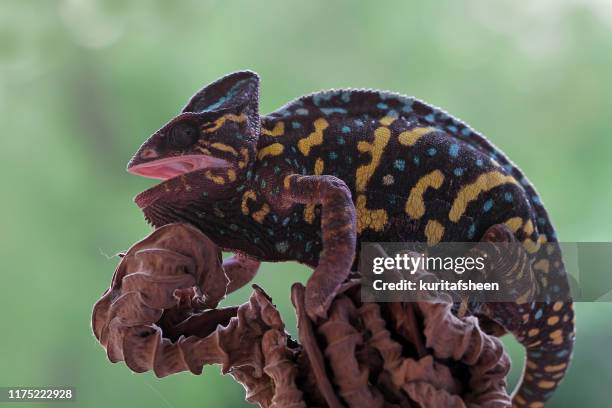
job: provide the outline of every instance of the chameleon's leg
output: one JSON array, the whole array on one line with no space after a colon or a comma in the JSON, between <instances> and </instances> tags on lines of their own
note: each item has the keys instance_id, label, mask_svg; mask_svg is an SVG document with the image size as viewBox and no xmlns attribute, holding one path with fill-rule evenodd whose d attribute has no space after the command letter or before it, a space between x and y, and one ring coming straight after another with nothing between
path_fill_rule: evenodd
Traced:
<instances>
[{"instance_id":1,"label":"chameleon's leg","mask_svg":"<svg viewBox=\"0 0 612 408\"><path fill-rule=\"evenodd\" d=\"M324 318L331 303L339 287L349 274L355 256L356 236L356 213L349 189L343 181L335 177L327 175L311 176L290 175L284 178L284 195L283 200L289 204L293 203L306 204L320 204L322 208L321 228L322 232L322 252L320 253L318 265L306 284L305 301L306 310L311 319Z\"/></svg>"},{"instance_id":2,"label":"chameleon's leg","mask_svg":"<svg viewBox=\"0 0 612 408\"><path fill-rule=\"evenodd\" d=\"M522 377L513 395L513 407L543 407L564 376L571 359L574 342L574 315L572 301L528 302L518 303L506 302L484 303L481 312L510 331L526 349L526 359ZM508 271L516 274L522 267L527 269L520 276L529 276L535 284L527 252L519 245L513 245L514 251L506 251L506 259L502 259L498 265L505 265ZM483 237L482 242L517 242L512 233L505 225L498 224L490 228ZM524 281L517 284L524 286Z\"/></svg>"},{"instance_id":3,"label":"chameleon's leg","mask_svg":"<svg viewBox=\"0 0 612 408\"><path fill-rule=\"evenodd\" d=\"M226 293L228 294L241 288L250 282L256 274L260 265L260 262L240 254L236 254L231 257L223 261L223 268L225 273L229 280L229 282Z\"/></svg>"}]
</instances>

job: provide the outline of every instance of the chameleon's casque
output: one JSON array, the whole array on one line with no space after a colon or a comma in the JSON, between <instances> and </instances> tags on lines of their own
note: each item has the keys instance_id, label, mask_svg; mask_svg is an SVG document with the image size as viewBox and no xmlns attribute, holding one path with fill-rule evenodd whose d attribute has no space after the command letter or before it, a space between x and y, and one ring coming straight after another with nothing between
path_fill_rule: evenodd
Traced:
<instances>
[{"instance_id":1,"label":"chameleon's casque","mask_svg":"<svg viewBox=\"0 0 612 408\"><path fill-rule=\"evenodd\" d=\"M518 168L486 138L448 114L414 98L373 90L330 90L302 97L263 117L258 110L259 77L253 72L246 71L231 74L209 85L194 95L179 115L149 138L134 156L127 169L136 174L165 180L135 198L148 220L157 227L173 222L188 222L198 227L221 247L238 254L224 263L233 290L247 283L257 271L260 261L297 261L316 268L307 285L306 305L311 318L325 317L330 300L351 269L359 242L444 241L461 242L505 238L522 242L529 261L529 271L535 290L555 281L552 292L568 293L567 280L551 274L565 274L560 251L544 251L542 243L556 241L555 231L536 191ZM495 323L510 332L527 348L527 360L522 380L512 400L519 407L542 407L563 377L571 358L574 339L574 316L571 301L483 304L476 310L485 324Z\"/></svg>"}]
</instances>

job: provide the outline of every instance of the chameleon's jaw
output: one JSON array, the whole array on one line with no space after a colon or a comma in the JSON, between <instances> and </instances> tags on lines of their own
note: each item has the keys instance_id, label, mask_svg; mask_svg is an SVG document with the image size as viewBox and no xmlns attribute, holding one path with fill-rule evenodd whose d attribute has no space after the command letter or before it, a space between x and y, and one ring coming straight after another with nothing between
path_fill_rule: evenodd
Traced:
<instances>
[{"instance_id":1,"label":"chameleon's jaw","mask_svg":"<svg viewBox=\"0 0 612 408\"><path fill-rule=\"evenodd\" d=\"M205 155L185 155L181 156L170 157L134 165L129 165L127 169L130 173L149 178L164 180L168 180L187 173L202 169L214 167L226 167L228 164L225 160Z\"/></svg>"}]
</instances>

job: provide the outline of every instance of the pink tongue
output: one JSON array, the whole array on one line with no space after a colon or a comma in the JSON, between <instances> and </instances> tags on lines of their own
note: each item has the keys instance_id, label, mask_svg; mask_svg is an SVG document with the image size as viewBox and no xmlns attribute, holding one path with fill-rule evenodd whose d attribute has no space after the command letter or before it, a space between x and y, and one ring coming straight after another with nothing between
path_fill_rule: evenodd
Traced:
<instances>
[{"instance_id":1,"label":"pink tongue","mask_svg":"<svg viewBox=\"0 0 612 408\"><path fill-rule=\"evenodd\" d=\"M175 162L164 164L157 166L146 167L138 169L138 173L144 176L158 179L165 180L172 178L190 171L194 167L191 163L187 162L180 162Z\"/></svg>"}]
</instances>

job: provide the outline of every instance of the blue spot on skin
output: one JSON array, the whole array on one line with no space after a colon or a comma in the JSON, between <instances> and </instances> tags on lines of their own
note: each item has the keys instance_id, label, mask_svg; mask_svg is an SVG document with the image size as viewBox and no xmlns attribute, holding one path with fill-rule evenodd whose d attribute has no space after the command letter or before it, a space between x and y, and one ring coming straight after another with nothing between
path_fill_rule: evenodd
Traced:
<instances>
[{"instance_id":1,"label":"blue spot on skin","mask_svg":"<svg viewBox=\"0 0 612 408\"><path fill-rule=\"evenodd\" d=\"M265 179L262 179L260 184L262 188L265 188L267 184Z\"/></svg>"},{"instance_id":2,"label":"blue spot on skin","mask_svg":"<svg viewBox=\"0 0 612 408\"><path fill-rule=\"evenodd\" d=\"M343 108L320 108L320 109L325 115L329 115L333 113L339 113L343 114L347 113L347 110Z\"/></svg>"},{"instance_id":3,"label":"blue spot on skin","mask_svg":"<svg viewBox=\"0 0 612 408\"><path fill-rule=\"evenodd\" d=\"M388 111L386 115L390 117L398 118L397 117L399 116L397 112L395 110L391 110L389 111Z\"/></svg>"},{"instance_id":4,"label":"blue spot on skin","mask_svg":"<svg viewBox=\"0 0 612 408\"><path fill-rule=\"evenodd\" d=\"M537 221L538 223L538 225L545 225L547 222L545 218L543 217L539 217Z\"/></svg>"},{"instance_id":5,"label":"blue spot on skin","mask_svg":"<svg viewBox=\"0 0 612 408\"><path fill-rule=\"evenodd\" d=\"M301 128L301 124L298 122L294 122L296 121L292 122L292 127L295 129Z\"/></svg>"},{"instance_id":6,"label":"blue spot on skin","mask_svg":"<svg viewBox=\"0 0 612 408\"><path fill-rule=\"evenodd\" d=\"M504 200L507 202L512 202L513 200L513 196L510 192L506 192L504 195Z\"/></svg>"},{"instance_id":7,"label":"blue spot on skin","mask_svg":"<svg viewBox=\"0 0 612 408\"><path fill-rule=\"evenodd\" d=\"M513 166L511 164L507 164L501 167L503 167L503 168L506 172L511 173L513 169Z\"/></svg>"},{"instance_id":8,"label":"blue spot on skin","mask_svg":"<svg viewBox=\"0 0 612 408\"><path fill-rule=\"evenodd\" d=\"M297 150L295 146L291 146L291 149L290 149L293 153L297 153Z\"/></svg>"},{"instance_id":9,"label":"blue spot on skin","mask_svg":"<svg viewBox=\"0 0 612 408\"><path fill-rule=\"evenodd\" d=\"M301 115L308 115L308 113L309 113L307 109L303 108L300 108L296 110L296 114Z\"/></svg>"},{"instance_id":10,"label":"blue spot on skin","mask_svg":"<svg viewBox=\"0 0 612 408\"><path fill-rule=\"evenodd\" d=\"M344 138L340 137L337 138L337 143L340 145L344 145L345 143L345 142Z\"/></svg>"},{"instance_id":11,"label":"blue spot on skin","mask_svg":"<svg viewBox=\"0 0 612 408\"><path fill-rule=\"evenodd\" d=\"M481 167L483 164L483 160L481 159L477 159L475 163L477 165L475 166Z\"/></svg>"},{"instance_id":12,"label":"blue spot on skin","mask_svg":"<svg viewBox=\"0 0 612 408\"><path fill-rule=\"evenodd\" d=\"M557 357L562 358L568 355L569 353L569 351L567 350L562 350L556 353L556 355Z\"/></svg>"},{"instance_id":13,"label":"blue spot on skin","mask_svg":"<svg viewBox=\"0 0 612 408\"><path fill-rule=\"evenodd\" d=\"M401 159L396 159L394 163L394 167L399 170L402 171L405 169L405 161Z\"/></svg>"},{"instance_id":14,"label":"blue spot on skin","mask_svg":"<svg viewBox=\"0 0 612 408\"><path fill-rule=\"evenodd\" d=\"M343 92L341 96L341 100L346 103L350 102L351 96L352 95L348 92Z\"/></svg>"},{"instance_id":15,"label":"blue spot on skin","mask_svg":"<svg viewBox=\"0 0 612 408\"><path fill-rule=\"evenodd\" d=\"M463 175L464 171L464 169L462 168L455 168L453 172L455 176L459 177L459 176Z\"/></svg>"},{"instance_id":16,"label":"blue spot on skin","mask_svg":"<svg viewBox=\"0 0 612 408\"><path fill-rule=\"evenodd\" d=\"M234 231L238 231L239 228L238 225L234 224L230 224L229 227L230 230Z\"/></svg>"},{"instance_id":17,"label":"blue spot on skin","mask_svg":"<svg viewBox=\"0 0 612 408\"><path fill-rule=\"evenodd\" d=\"M332 95L332 93L318 93L312 97L313 101L313 103L317 106L319 106L322 101L323 100L328 101L331 99Z\"/></svg>"},{"instance_id":18,"label":"blue spot on skin","mask_svg":"<svg viewBox=\"0 0 612 408\"><path fill-rule=\"evenodd\" d=\"M333 160L337 159L338 155L336 152L331 152L329 153L329 157L332 161Z\"/></svg>"},{"instance_id":19,"label":"blue spot on skin","mask_svg":"<svg viewBox=\"0 0 612 408\"><path fill-rule=\"evenodd\" d=\"M413 159L414 164L418 166L420 164L420 160L419 156L414 156Z\"/></svg>"},{"instance_id":20,"label":"blue spot on skin","mask_svg":"<svg viewBox=\"0 0 612 408\"><path fill-rule=\"evenodd\" d=\"M431 123L433 123L435 120L434 114L429 114L425 116L425 120Z\"/></svg>"},{"instance_id":21,"label":"blue spot on skin","mask_svg":"<svg viewBox=\"0 0 612 408\"><path fill-rule=\"evenodd\" d=\"M404 105L402 108L403 111L408 113L412 112L412 105L410 104L406 104L408 105Z\"/></svg>"},{"instance_id":22,"label":"blue spot on skin","mask_svg":"<svg viewBox=\"0 0 612 408\"><path fill-rule=\"evenodd\" d=\"M493 201L491 198L484 203L483 208L484 211L487 212L493 207Z\"/></svg>"},{"instance_id":23,"label":"blue spot on skin","mask_svg":"<svg viewBox=\"0 0 612 408\"><path fill-rule=\"evenodd\" d=\"M521 184L525 186L529 184L529 182L526 177L523 177L520 182L521 182Z\"/></svg>"},{"instance_id":24,"label":"blue spot on skin","mask_svg":"<svg viewBox=\"0 0 612 408\"><path fill-rule=\"evenodd\" d=\"M474 224L471 224L468 229L467 235L468 239L473 239L475 234L475 230L476 228Z\"/></svg>"},{"instance_id":25,"label":"blue spot on skin","mask_svg":"<svg viewBox=\"0 0 612 408\"><path fill-rule=\"evenodd\" d=\"M352 129L348 126L343 126L341 129L342 132L345 133L349 133L351 130Z\"/></svg>"},{"instance_id":26,"label":"blue spot on skin","mask_svg":"<svg viewBox=\"0 0 612 408\"><path fill-rule=\"evenodd\" d=\"M534 195L532 198L533 202L538 205L541 205L542 204L540 199L539 197Z\"/></svg>"},{"instance_id":27,"label":"blue spot on skin","mask_svg":"<svg viewBox=\"0 0 612 408\"><path fill-rule=\"evenodd\" d=\"M543 314L543 310L541 309L540 309L535 313L534 318L537 320L541 318Z\"/></svg>"},{"instance_id":28,"label":"blue spot on skin","mask_svg":"<svg viewBox=\"0 0 612 408\"><path fill-rule=\"evenodd\" d=\"M449 154L453 157L455 158L458 157L459 151L459 145L457 144L452 144L449 149Z\"/></svg>"},{"instance_id":29,"label":"blue spot on skin","mask_svg":"<svg viewBox=\"0 0 612 408\"><path fill-rule=\"evenodd\" d=\"M447 128L450 132L455 133L457 133L458 130L456 126L452 125L448 125L450 126L447 126Z\"/></svg>"},{"instance_id":30,"label":"blue spot on skin","mask_svg":"<svg viewBox=\"0 0 612 408\"><path fill-rule=\"evenodd\" d=\"M283 218L282 224L283 226L287 226L289 224L290 220L290 218L288 217L284 219Z\"/></svg>"},{"instance_id":31,"label":"blue spot on skin","mask_svg":"<svg viewBox=\"0 0 612 408\"><path fill-rule=\"evenodd\" d=\"M309 242L306 242L305 246L305 250L306 252L310 252L312 248L312 241L307 241Z\"/></svg>"},{"instance_id":32,"label":"blue spot on skin","mask_svg":"<svg viewBox=\"0 0 612 408\"><path fill-rule=\"evenodd\" d=\"M438 151L434 148L432 147L427 150L427 151L430 156L434 156L437 152Z\"/></svg>"},{"instance_id":33,"label":"blue spot on skin","mask_svg":"<svg viewBox=\"0 0 612 408\"><path fill-rule=\"evenodd\" d=\"M388 109L388 105L384 103L379 103L375 106L377 106L377 108L381 109L385 110L383 109Z\"/></svg>"},{"instance_id":34,"label":"blue spot on skin","mask_svg":"<svg viewBox=\"0 0 612 408\"><path fill-rule=\"evenodd\" d=\"M543 355L541 354L543 353L535 351L533 352L529 352L529 355L530 357L539 358Z\"/></svg>"},{"instance_id":35,"label":"blue spot on skin","mask_svg":"<svg viewBox=\"0 0 612 408\"><path fill-rule=\"evenodd\" d=\"M363 121L359 119L355 119L357 120L354 120L354 123L358 126L360 127L364 125Z\"/></svg>"},{"instance_id":36,"label":"blue spot on skin","mask_svg":"<svg viewBox=\"0 0 612 408\"><path fill-rule=\"evenodd\" d=\"M471 130L468 128L463 128L461 132L462 135L465 136L469 136L471 134Z\"/></svg>"}]
</instances>

